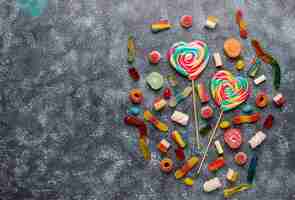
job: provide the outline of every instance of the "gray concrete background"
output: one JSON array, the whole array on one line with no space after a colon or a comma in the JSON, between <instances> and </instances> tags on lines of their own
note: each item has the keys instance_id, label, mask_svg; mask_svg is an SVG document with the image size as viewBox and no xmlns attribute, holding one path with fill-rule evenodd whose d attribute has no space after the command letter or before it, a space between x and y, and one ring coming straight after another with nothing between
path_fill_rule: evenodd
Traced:
<instances>
[{"instance_id":1,"label":"gray concrete background","mask_svg":"<svg viewBox=\"0 0 295 200\"><path fill-rule=\"evenodd\" d=\"M192 32L193 39L203 39L207 41L211 51L222 51L223 40L229 36L238 36L238 31L233 19L233 11L239 4L245 13L245 18L249 25L250 36L258 39L268 51L278 59L282 70L282 85L281 90L288 100L283 110L270 106L262 111L264 117L271 112L275 117L275 126L267 132L268 138L264 145L257 150L259 161L254 189L237 195L234 199L284 200L295 199L295 160L295 146L294 93L295 73L294 69L295 55L295 4L294 0L237 1L205 0L153 0L149 1L137 0L51 0L41 16L33 17L18 8L13 0L0 0L0 169L0 200L33 200L38 199L51 200L116 200L136 200L223 199L221 190L208 194L202 192L202 186L205 180L215 175L205 171L192 188L188 188L175 180L174 176L161 173L158 167L160 156L155 149L155 145L163 136L149 125L150 145L152 152L152 161L144 162L137 146L137 131L132 127L124 126L123 121L127 108L131 106L127 97L129 90L135 86L143 90L145 97L145 106L150 107L154 98L163 92L150 91L143 78L151 71L158 71L164 75L175 73L168 65L164 58L158 66L149 65L145 55L154 48L164 54L173 43L184 39L184 32L179 26L179 18L186 13L194 16ZM127 74L126 45L128 33L132 33L136 39L137 51L135 66L139 69L142 79L138 82L133 82ZM151 34L149 27L150 22L161 18L168 19L175 26L170 30L157 34ZM173 109L167 109L157 116L169 124L171 131L174 127L189 136L192 131L191 122L188 128L181 128L171 123L169 119ZM262 72L269 78L263 85L254 88L254 94L259 90L266 90L272 96L271 67L264 64ZM246 181L246 168L235 166L232 161L234 153L225 146L227 165L239 171L241 175L240 183ZM206 15L216 15L221 20L216 30L210 31L203 28ZM256 125L245 125L241 126L246 142L261 126L261 122ZM243 55L247 61L254 55L248 40L244 40L245 51ZM176 108L191 115L191 100L190 98ZM214 69L212 60L201 78L206 81ZM178 77L180 90L190 83L185 79ZM227 184L224 178L227 167L216 174ZM226 61L226 68L238 74L231 63ZM244 144L242 149L252 156L248 145ZM209 154L209 161L214 159L215 154L213 150ZM201 142L206 143L208 138L204 137ZM248 102L253 104L253 96ZM224 118L230 118L229 113Z\"/></svg>"}]
</instances>

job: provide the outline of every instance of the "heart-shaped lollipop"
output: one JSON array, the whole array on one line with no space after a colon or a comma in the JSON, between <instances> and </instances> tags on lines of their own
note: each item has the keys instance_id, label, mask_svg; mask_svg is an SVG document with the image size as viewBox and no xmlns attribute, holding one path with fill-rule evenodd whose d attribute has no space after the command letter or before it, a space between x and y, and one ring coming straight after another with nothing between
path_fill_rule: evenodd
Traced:
<instances>
[{"instance_id":1,"label":"heart-shaped lollipop","mask_svg":"<svg viewBox=\"0 0 295 200\"><path fill-rule=\"evenodd\" d=\"M204 70L208 63L209 59L209 54L208 47L206 43L200 40L196 40L190 43L182 42L175 43L168 51L167 54L167 58L169 61L171 65L177 72L191 80L193 80L197 79L201 72Z\"/></svg>"},{"instance_id":2,"label":"heart-shaped lollipop","mask_svg":"<svg viewBox=\"0 0 295 200\"><path fill-rule=\"evenodd\" d=\"M222 111L228 111L236 107L246 101L249 96L249 85L247 79L244 78L239 76L236 77L228 71L222 70L215 72L211 81L211 90L212 96L214 99L216 103L220 107Z\"/></svg>"}]
</instances>

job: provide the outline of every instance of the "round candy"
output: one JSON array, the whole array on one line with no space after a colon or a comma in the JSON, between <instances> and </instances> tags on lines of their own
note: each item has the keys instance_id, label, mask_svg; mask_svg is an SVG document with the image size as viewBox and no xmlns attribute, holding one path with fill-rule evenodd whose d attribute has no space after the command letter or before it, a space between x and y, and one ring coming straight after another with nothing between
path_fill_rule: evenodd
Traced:
<instances>
[{"instance_id":1,"label":"round candy","mask_svg":"<svg viewBox=\"0 0 295 200\"><path fill-rule=\"evenodd\" d=\"M158 51L154 50L155 51L150 52L148 57L151 64L155 64L159 63L160 59L161 59L161 55Z\"/></svg>"},{"instance_id":2,"label":"round candy","mask_svg":"<svg viewBox=\"0 0 295 200\"><path fill-rule=\"evenodd\" d=\"M260 108L263 108L267 106L268 102L268 98L267 94L263 92L259 92L256 97L256 101L254 102L256 102L256 106Z\"/></svg>"},{"instance_id":3,"label":"round candy","mask_svg":"<svg viewBox=\"0 0 295 200\"><path fill-rule=\"evenodd\" d=\"M190 28L192 26L193 18L193 17L189 15L185 15L181 17L180 21L180 25L184 28Z\"/></svg>"},{"instance_id":4,"label":"round candy","mask_svg":"<svg viewBox=\"0 0 295 200\"><path fill-rule=\"evenodd\" d=\"M246 153L242 152L238 152L234 157L234 160L236 164L241 166L247 163L248 158Z\"/></svg>"},{"instance_id":5,"label":"round candy","mask_svg":"<svg viewBox=\"0 0 295 200\"><path fill-rule=\"evenodd\" d=\"M229 123L231 122L225 120L221 122L219 126L220 126L220 128L224 129L229 128L231 124Z\"/></svg>"},{"instance_id":6,"label":"round candy","mask_svg":"<svg viewBox=\"0 0 295 200\"><path fill-rule=\"evenodd\" d=\"M240 59L240 61L239 59L235 65L236 69L239 70L243 70L245 68L245 64L244 60Z\"/></svg>"},{"instance_id":7,"label":"round candy","mask_svg":"<svg viewBox=\"0 0 295 200\"><path fill-rule=\"evenodd\" d=\"M164 81L164 79L162 75L157 72L152 72L146 77L146 81L147 83L152 89L157 90L158 90L163 87Z\"/></svg>"},{"instance_id":8,"label":"round candy","mask_svg":"<svg viewBox=\"0 0 295 200\"><path fill-rule=\"evenodd\" d=\"M224 43L224 50L226 55L231 58L236 58L240 56L242 50L242 46L239 40L238 40L234 38L228 38Z\"/></svg>"},{"instance_id":9,"label":"round candy","mask_svg":"<svg viewBox=\"0 0 295 200\"><path fill-rule=\"evenodd\" d=\"M173 167L173 161L171 159L167 158L166 158L160 161L160 168L163 172L168 173L172 171Z\"/></svg>"},{"instance_id":10,"label":"round candy","mask_svg":"<svg viewBox=\"0 0 295 200\"><path fill-rule=\"evenodd\" d=\"M129 113L136 116L140 113L140 108L136 106L133 106L128 109L128 113Z\"/></svg>"},{"instance_id":11,"label":"round candy","mask_svg":"<svg viewBox=\"0 0 295 200\"><path fill-rule=\"evenodd\" d=\"M187 177L183 180L183 183L188 186L192 186L194 183L194 179Z\"/></svg>"},{"instance_id":12,"label":"round candy","mask_svg":"<svg viewBox=\"0 0 295 200\"><path fill-rule=\"evenodd\" d=\"M172 92L170 88L165 88L163 93L163 97L166 99L170 99L171 95L172 97Z\"/></svg>"},{"instance_id":13,"label":"round candy","mask_svg":"<svg viewBox=\"0 0 295 200\"><path fill-rule=\"evenodd\" d=\"M207 119L211 118L213 115L213 109L208 105L201 108L201 110L200 115L201 113L202 118Z\"/></svg>"},{"instance_id":14,"label":"round candy","mask_svg":"<svg viewBox=\"0 0 295 200\"><path fill-rule=\"evenodd\" d=\"M129 93L129 99L130 99L132 103L136 104L140 104L143 100L143 95L141 91L142 90L136 89L132 89Z\"/></svg>"},{"instance_id":15,"label":"round candy","mask_svg":"<svg viewBox=\"0 0 295 200\"><path fill-rule=\"evenodd\" d=\"M227 129L224 134L224 140L227 145L232 149L237 149L241 146L242 142L242 135L240 129L234 128L230 128L232 129Z\"/></svg>"},{"instance_id":16,"label":"round candy","mask_svg":"<svg viewBox=\"0 0 295 200\"><path fill-rule=\"evenodd\" d=\"M212 96L215 101L216 104L220 106L220 108L224 111L228 111L236 107L244 102L248 99L249 95L249 85L247 79L239 76L235 77L229 72L225 70L219 70L214 74L212 79L211 82L211 92Z\"/></svg>"},{"instance_id":17,"label":"round candy","mask_svg":"<svg viewBox=\"0 0 295 200\"><path fill-rule=\"evenodd\" d=\"M201 72L204 70L208 63L209 59L209 51L208 47L206 43L200 40L196 40L190 43L182 42L175 43L168 51L167 54L167 58L171 65L177 72L191 80L193 80L197 79Z\"/></svg>"},{"instance_id":18,"label":"round candy","mask_svg":"<svg viewBox=\"0 0 295 200\"><path fill-rule=\"evenodd\" d=\"M242 111L245 113L251 113L253 111L253 107L250 105L248 104L246 105L242 108Z\"/></svg>"}]
</instances>

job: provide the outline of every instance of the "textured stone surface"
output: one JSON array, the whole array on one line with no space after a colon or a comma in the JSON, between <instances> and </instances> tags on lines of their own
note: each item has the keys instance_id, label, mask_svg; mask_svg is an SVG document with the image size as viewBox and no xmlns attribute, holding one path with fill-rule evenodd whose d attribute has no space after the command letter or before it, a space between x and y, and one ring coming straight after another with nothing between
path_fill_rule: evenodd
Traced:
<instances>
[{"instance_id":1,"label":"textured stone surface","mask_svg":"<svg viewBox=\"0 0 295 200\"><path fill-rule=\"evenodd\" d=\"M233 10L240 4L245 13L245 18L249 25L250 35L261 41L264 47L279 60L282 68L282 90L287 99L286 107L276 110L272 105L262 111L264 117L271 112L275 117L275 123L272 129L266 132L268 138L262 147L258 149L259 165L254 189L237 195L236 199L283 200L295 199L295 155L294 85L295 81L294 63L295 59L295 4L294 0L237 1L201 0L49 0L48 6L40 17L32 17L17 8L14 0L0 0L0 168L0 200L34 200L38 199L51 200L119 200L194 199L205 200L222 199L222 190L209 194L201 192L202 184L213 175L205 171L191 189L176 181L173 175L168 176L159 171L159 162L160 156L155 149L155 144L163 137L156 129L149 125L152 154L152 159L149 163L144 161L137 147L137 131L132 127L128 127L123 124L123 117L130 105L127 95L129 90L134 87L139 87L145 93L145 106L151 106L154 98L163 91L155 92L149 89L143 78L139 82L133 82L129 77L127 71L126 53L127 33L132 33L136 40L137 48L136 66L143 77L152 71L157 71L163 74L174 73L163 58L158 66L151 66L145 56L155 48L163 55L174 42L185 39L185 33L179 24L180 17L185 14L193 15L194 19L192 33L193 39L203 39L207 41L211 50L222 52L223 40L229 36L238 36L238 31L233 19ZM150 32L149 26L150 22L167 17L174 26L169 30L155 35ZM192 132L191 122L187 130L169 121L173 109L168 109L158 116L162 120L168 122L170 126L184 132L186 137ZM215 31L210 31L203 28L206 15L215 15L219 17L220 23ZM224 147L229 165L241 174L241 181L246 181L246 169L233 164L233 152ZM272 94L270 66L263 65L263 72L267 77L267 82L258 87ZM244 137L247 141L260 126L242 125ZM177 110L191 114L191 98L177 106ZM253 55L249 40L243 42L245 49L243 55L248 62ZM215 69L213 60L200 78L208 83L208 77ZM179 76L179 91L191 83ZM236 73L234 65L223 58L226 67ZM226 168L216 174L225 182ZM241 148L250 155L251 151L246 143ZM214 160L215 152L211 150L209 160ZM248 101L254 104L254 97ZM204 144L208 138L202 138ZM259 90L255 87L254 94Z\"/></svg>"}]
</instances>

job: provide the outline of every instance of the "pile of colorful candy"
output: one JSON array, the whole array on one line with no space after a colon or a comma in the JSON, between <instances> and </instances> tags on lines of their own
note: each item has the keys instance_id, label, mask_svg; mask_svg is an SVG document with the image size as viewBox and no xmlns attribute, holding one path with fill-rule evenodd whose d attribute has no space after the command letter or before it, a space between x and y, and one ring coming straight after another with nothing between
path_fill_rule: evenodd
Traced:
<instances>
[{"instance_id":1,"label":"pile of colorful candy","mask_svg":"<svg viewBox=\"0 0 295 200\"><path fill-rule=\"evenodd\" d=\"M207 164L207 170L212 173L226 167L231 158L238 166L246 166L249 156L247 183L237 184L238 180L243 180L236 169L228 168L225 176L227 181L237 185L224 189L224 197L228 198L238 192L252 188L255 176L258 157L256 152L252 151L250 156L241 151L232 156L226 155L221 141L216 138L216 132L218 128L223 129L223 143L234 152L240 149L245 139L241 125L245 123L258 123L262 117L262 112L265 107L270 106L269 95L260 90L255 97L256 107L245 103L252 95L252 85L256 87L266 81L266 75L257 76L263 63L272 65L274 95L273 100L275 107L284 106L285 98L278 90L280 86L280 66L274 58L263 50L259 42L252 38L251 43L255 54L248 66L242 55L244 47L239 39L232 37L225 40L223 47L225 57L230 61L235 63L235 67L239 72L247 68L249 78L235 75L225 68L221 53L215 52L212 57L217 70L211 78L209 87L203 82L197 80L208 65L210 58L209 47L204 41L196 40L189 42L176 42L168 49L166 57L171 66L181 75L192 81L192 85L184 88L182 92L177 92L178 82L175 76L169 75L166 80L159 72L151 72L145 79L148 86L153 90L161 90L167 79L170 87L163 88L163 95L155 99L150 109L143 105L144 95L140 89L132 89L129 94L129 98L133 106L129 108L124 119L126 124L137 128L139 135L139 149L142 153L145 160L151 160L151 155L148 128L150 124L164 135L155 147L163 159L159 161L159 167L162 172L167 173L174 172L175 178L182 181L186 186L192 186L199 175L207 157L208 152L213 142L216 149L216 157ZM193 98L193 115L195 131L194 141L188 141L179 130L169 129L168 123L156 117L158 112L163 112L169 108L173 109L192 94ZM261 130L256 131L248 142L250 149L255 149L263 143L267 137L266 131L271 128L274 122L274 116L270 113L262 123ZM242 11L238 9L235 21L238 26L240 37L245 40L250 36ZM178 110L174 110L170 118L172 122L187 128L190 118L188 114ZM220 178L214 177L203 184L204 192L211 192L224 186ZM135 39L129 35L128 42L128 64L133 65L136 57ZM172 28L168 20L161 20L150 25L153 34ZM147 55L150 64L158 64L163 57L158 51L154 50ZM188 29L193 25L193 16L186 15L181 17L180 22L181 27ZM205 24L205 28L214 30L219 22L217 16L209 16ZM135 67L131 65L127 72L134 81L140 80L140 75ZM200 147L199 133L205 137L210 131L209 142L205 149ZM222 119L227 112L238 109L240 113L233 116L231 120ZM213 129L209 121L216 113L220 113L218 119ZM210 97L208 93L210 87L211 96L215 103L216 109L209 105ZM199 114L203 121L209 122L199 126ZM180 162L173 161L173 151L176 159L181 162L181 167L176 164ZM199 165L198 170L194 173L194 168ZM191 153L189 157L187 153L187 148ZM197 104L196 93L200 102ZM248 83L252 78L254 84ZM192 143L194 150L190 149ZM197 105L202 105L198 110ZM140 107L144 107L142 113ZM194 147L197 143L197 151ZM143 114L142 118L137 116Z\"/></svg>"}]
</instances>

